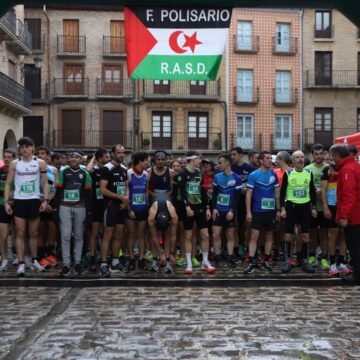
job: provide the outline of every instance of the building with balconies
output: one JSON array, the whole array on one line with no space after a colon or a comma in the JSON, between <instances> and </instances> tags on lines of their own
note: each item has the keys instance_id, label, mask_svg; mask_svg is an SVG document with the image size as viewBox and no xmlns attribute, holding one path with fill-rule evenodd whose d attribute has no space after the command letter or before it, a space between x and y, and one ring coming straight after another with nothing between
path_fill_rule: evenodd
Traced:
<instances>
[{"instance_id":1,"label":"building with balconies","mask_svg":"<svg viewBox=\"0 0 360 360\"><path fill-rule=\"evenodd\" d=\"M32 39L26 23L24 23L24 6L18 5L5 14L0 19L0 121L0 140L3 148L11 147L16 149L18 140L22 135L22 116L31 113L31 95L23 86L24 81L23 72L24 71L22 59L22 55L30 55L32 52Z\"/></svg>"},{"instance_id":2,"label":"building with balconies","mask_svg":"<svg viewBox=\"0 0 360 360\"><path fill-rule=\"evenodd\" d=\"M347 135L360 130L360 34L357 27L338 11L325 9L305 9L303 17L303 67L304 133L303 142L307 148L314 143L322 143L327 147L332 145L336 137Z\"/></svg>"},{"instance_id":3,"label":"building with balconies","mask_svg":"<svg viewBox=\"0 0 360 360\"><path fill-rule=\"evenodd\" d=\"M228 132L229 146L241 146L244 150L265 149L273 151L282 150L293 150L299 148L301 144L301 62L302 58L301 35L301 10L258 9L234 8L230 27L227 66L228 92L227 96L228 112Z\"/></svg>"}]
</instances>

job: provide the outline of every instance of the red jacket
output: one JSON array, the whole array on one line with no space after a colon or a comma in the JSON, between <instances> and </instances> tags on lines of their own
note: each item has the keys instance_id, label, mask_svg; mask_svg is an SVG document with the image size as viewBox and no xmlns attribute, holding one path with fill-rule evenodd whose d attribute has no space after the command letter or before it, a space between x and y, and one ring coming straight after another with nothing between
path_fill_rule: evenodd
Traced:
<instances>
[{"instance_id":1,"label":"red jacket","mask_svg":"<svg viewBox=\"0 0 360 360\"><path fill-rule=\"evenodd\" d=\"M360 166L351 155L341 160L341 161L337 166L338 173L337 178L337 209L336 220L338 223L340 219L346 219L351 224L360 224Z\"/></svg>"}]
</instances>

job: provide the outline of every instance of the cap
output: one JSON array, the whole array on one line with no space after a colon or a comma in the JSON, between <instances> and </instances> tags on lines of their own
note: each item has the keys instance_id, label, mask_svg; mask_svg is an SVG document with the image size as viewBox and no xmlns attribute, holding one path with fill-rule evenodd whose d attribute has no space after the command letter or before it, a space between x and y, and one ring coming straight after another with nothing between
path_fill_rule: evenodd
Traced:
<instances>
[{"instance_id":1,"label":"cap","mask_svg":"<svg viewBox=\"0 0 360 360\"><path fill-rule=\"evenodd\" d=\"M69 150L66 153L66 155L69 155L81 157L83 156L83 153L81 151L73 149Z\"/></svg>"},{"instance_id":2,"label":"cap","mask_svg":"<svg viewBox=\"0 0 360 360\"><path fill-rule=\"evenodd\" d=\"M18 142L18 145L21 146L25 145L30 146L35 146L35 142L29 137L25 136L25 137L20 138Z\"/></svg>"},{"instance_id":3,"label":"cap","mask_svg":"<svg viewBox=\"0 0 360 360\"><path fill-rule=\"evenodd\" d=\"M208 159L204 159L203 158L202 163L206 163L209 164L214 167L215 166L215 162L211 159L207 158Z\"/></svg>"}]
</instances>

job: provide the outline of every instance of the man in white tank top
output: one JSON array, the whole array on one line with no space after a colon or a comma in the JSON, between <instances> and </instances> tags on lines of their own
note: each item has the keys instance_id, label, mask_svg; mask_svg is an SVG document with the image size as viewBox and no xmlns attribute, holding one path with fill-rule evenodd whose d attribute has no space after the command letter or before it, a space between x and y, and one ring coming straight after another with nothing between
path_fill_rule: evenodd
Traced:
<instances>
[{"instance_id":1,"label":"man in white tank top","mask_svg":"<svg viewBox=\"0 0 360 360\"><path fill-rule=\"evenodd\" d=\"M33 263L33 266L36 271L44 271L44 269L37 261L38 232L40 217L40 212L45 211L48 205L48 191L47 166L44 161L33 156L35 145L33 140L28 137L23 137L18 142L21 157L11 162L9 168L4 191L5 210L9 215L14 214L16 233L16 249L19 262L19 266L17 272L18 276L24 276L25 272L24 255L26 230L28 230L29 240L29 248ZM13 208L9 203L10 189L13 182L15 187L14 192L14 199ZM40 201L40 178L42 182L44 197L43 202Z\"/></svg>"}]
</instances>

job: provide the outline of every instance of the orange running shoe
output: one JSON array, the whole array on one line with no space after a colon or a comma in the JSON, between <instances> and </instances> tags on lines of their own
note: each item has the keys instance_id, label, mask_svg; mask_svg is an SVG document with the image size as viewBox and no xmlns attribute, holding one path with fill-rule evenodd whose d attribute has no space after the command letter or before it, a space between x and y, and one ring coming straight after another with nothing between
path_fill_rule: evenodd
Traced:
<instances>
[{"instance_id":1,"label":"orange running shoe","mask_svg":"<svg viewBox=\"0 0 360 360\"><path fill-rule=\"evenodd\" d=\"M51 265L49 261L48 262L47 258L42 258L39 263L40 263L40 265L44 268L49 268Z\"/></svg>"},{"instance_id":2,"label":"orange running shoe","mask_svg":"<svg viewBox=\"0 0 360 360\"><path fill-rule=\"evenodd\" d=\"M54 255L50 255L46 258L49 263L52 267L56 267L58 264L58 262L55 256Z\"/></svg>"}]
</instances>

